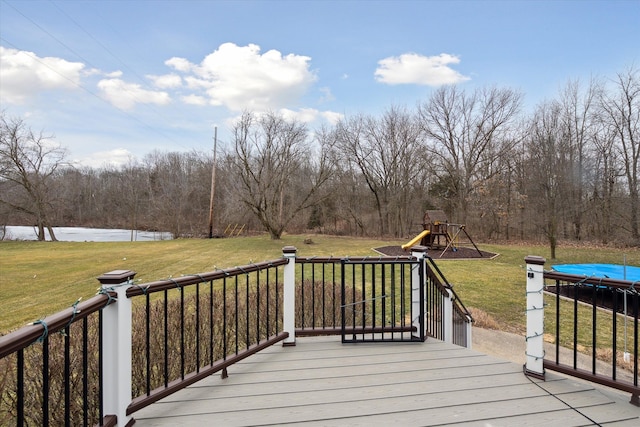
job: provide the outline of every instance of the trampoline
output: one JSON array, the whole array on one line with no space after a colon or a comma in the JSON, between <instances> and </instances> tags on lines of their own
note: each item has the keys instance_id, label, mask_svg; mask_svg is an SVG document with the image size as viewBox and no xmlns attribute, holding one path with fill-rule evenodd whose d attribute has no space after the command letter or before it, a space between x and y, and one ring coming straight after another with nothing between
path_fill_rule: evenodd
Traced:
<instances>
[{"instance_id":1,"label":"trampoline","mask_svg":"<svg viewBox=\"0 0 640 427\"><path fill-rule=\"evenodd\" d=\"M626 266L614 264L562 264L560 265L552 265L552 269L561 273L577 275L589 277L608 278L619 280L625 280L635 282L640 280L640 267L634 266Z\"/></svg>"}]
</instances>

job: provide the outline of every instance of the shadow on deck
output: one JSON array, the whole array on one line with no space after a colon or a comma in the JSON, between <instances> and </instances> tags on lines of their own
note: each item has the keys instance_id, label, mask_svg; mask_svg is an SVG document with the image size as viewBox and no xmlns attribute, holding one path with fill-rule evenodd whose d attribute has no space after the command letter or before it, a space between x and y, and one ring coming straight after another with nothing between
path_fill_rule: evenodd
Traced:
<instances>
[{"instance_id":1,"label":"shadow on deck","mask_svg":"<svg viewBox=\"0 0 640 427\"><path fill-rule=\"evenodd\" d=\"M273 346L228 368L229 377L212 376L135 413L136 426L199 426L203 425L254 426L297 424L330 426L379 425L428 426L445 425L510 426L537 425L569 427L591 425L640 426L640 409L629 404L624 394L548 371L546 381L533 380L525 376L521 365L430 338L425 343L406 343L342 344L338 337L298 338L296 347Z\"/></svg>"}]
</instances>

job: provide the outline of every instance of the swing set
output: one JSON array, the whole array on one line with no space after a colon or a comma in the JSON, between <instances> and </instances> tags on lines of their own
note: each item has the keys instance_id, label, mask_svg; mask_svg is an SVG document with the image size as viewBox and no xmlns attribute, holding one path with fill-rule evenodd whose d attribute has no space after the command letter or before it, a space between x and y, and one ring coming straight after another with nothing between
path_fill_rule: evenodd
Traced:
<instances>
[{"instance_id":1,"label":"swing set","mask_svg":"<svg viewBox=\"0 0 640 427\"><path fill-rule=\"evenodd\" d=\"M403 250L407 250L419 243L421 245L425 246L430 249L438 250L442 249L440 257L448 250L457 251L459 246L460 239L460 235L463 234L473 246L482 258L483 255L468 233L464 224L455 224L449 223L446 214L441 210L426 210L423 220L423 231L408 242L402 246Z\"/></svg>"}]
</instances>

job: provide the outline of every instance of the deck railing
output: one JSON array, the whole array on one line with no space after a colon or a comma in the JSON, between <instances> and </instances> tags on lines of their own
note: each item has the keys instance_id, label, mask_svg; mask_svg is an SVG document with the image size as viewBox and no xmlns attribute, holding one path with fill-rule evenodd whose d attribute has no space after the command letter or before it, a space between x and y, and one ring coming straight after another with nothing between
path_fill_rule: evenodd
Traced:
<instances>
[{"instance_id":1,"label":"deck railing","mask_svg":"<svg viewBox=\"0 0 640 427\"><path fill-rule=\"evenodd\" d=\"M631 403L640 407L640 392L638 368L639 344L638 336L640 298L636 287L640 284L629 281L573 275L544 270L545 258L530 256L525 259L527 266L527 330L526 373L544 379L544 370L549 369L631 393ZM603 298L610 302L607 308L598 307Z\"/></svg>"},{"instance_id":2,"label":"deck railing","mask_svg":"<svg viewBox=\"0 0 640 427\"><path fill-rule=\"evenodd\" d=\"M388 340L408 331L413 339L423 340L428 335L469 347L471 342L471 317L434 263L426 256L426 248L415 247L410 257L299 258L294 247L284 247L281 259L222 270L141 284L134 283L135 272L117 269L98 278L102 286L99 294L89 300L0 338L0 425L128 425L136 411L218 371L225 377L228 366L268 346L281 342L285 345L295 345L296 335L337 334L366 334ZM346 274L345 264L350 264L351 270Z\"/></svg>"}]
</instances>

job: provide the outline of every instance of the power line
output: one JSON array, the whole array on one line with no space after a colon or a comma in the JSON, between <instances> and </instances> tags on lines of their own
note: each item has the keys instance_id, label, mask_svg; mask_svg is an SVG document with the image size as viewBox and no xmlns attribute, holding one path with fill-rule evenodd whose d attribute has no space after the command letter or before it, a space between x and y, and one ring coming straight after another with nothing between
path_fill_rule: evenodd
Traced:
<instances>
[{"instance_id":1,"label":"power line","mask_svg":"<svg viewBox=\"0 0 640 427\"><path fill-rule=\"evenodd\" d=\"M140 119L129 112L111 103L83 85L76 82L41 60L36 55L29 55L35 60L78 87L142 125L160 135L184 149L190 149L172 137L152 127ZM49 37L54 40L85 63L95 69L99 68L97 67L66 43L57 37L6 0L1 0L16 12ZM60 12L83 32L89 36L96 44L114 58L141 81L143 85L149 87L144 83L144 79L102 43L55 3L56 2L50 1ZM165 123L169 122L168 118L159 111L148 104L142 101L132 92L126 89L124 90L138 105L142 104L160 118ZM31 53L21 49L9 41L4 37L0 37L0 39L14 48L26 54Z\"/></svg>"},{"instance_id":2,"label":"power line","mask_svg":"<svg viewBox=\"0 0 640 427\"><path fill-rule=\"evenodd\" d=\"M159 131L141 120L141 119L118 107L109 102L83 85L75 81L57 70L41 60L38 56L20 48L2 36L0 36L0 40L5 43L24 54L28 55L33 59L68 81L75 86L83 90L89 94L95 97L109 106L115 109L142 125L146 128L153 131L158 134L185 148L184 146L168 135Z\"/></svg>"},{"instance_id":3,"label":"power line","mask_svg":"<svg viewBox=\"0 0 640 427\"><path fill-rule=\"evenodd\" d=\"M122 66L134 75L143 85L147 85L145 79L141 76L133 69L127 65L127 63L118 56L105 45L101 42L95 37L57 4L55 1L51 0L51 2L60 12L98 45L106 52L119 62Z\"/></svg>"}]
</instances>

